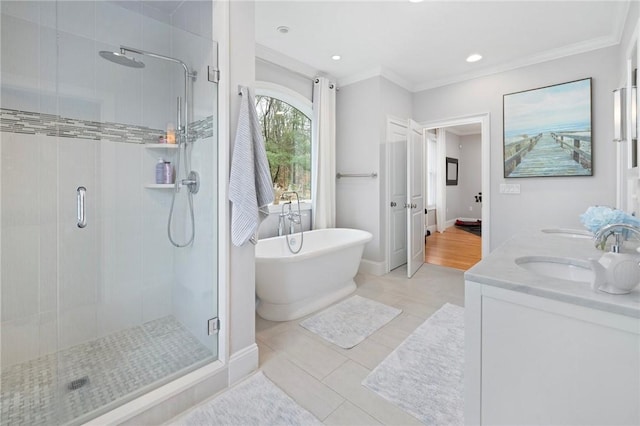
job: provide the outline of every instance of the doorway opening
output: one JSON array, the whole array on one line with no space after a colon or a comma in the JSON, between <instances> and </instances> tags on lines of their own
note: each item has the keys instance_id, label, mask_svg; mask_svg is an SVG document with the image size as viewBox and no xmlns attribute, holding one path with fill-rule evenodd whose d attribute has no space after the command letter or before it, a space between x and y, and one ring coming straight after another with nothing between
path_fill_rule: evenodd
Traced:
<instances>
[{"instance_id":1,"label":"doorway opening","mask_svg":"<svg viewBox=\"0 0 640 426\"><path fill-rule=\"evenodd\" d=\"M426 195L425 224L425 262L465 270L470 268L489 252L490 225L489 208L489 115L474 116L423 124L426 133L425 180ZM455 179L448 175L452 172L451 164L455 164Z\"/></svg>"}]
</instances>

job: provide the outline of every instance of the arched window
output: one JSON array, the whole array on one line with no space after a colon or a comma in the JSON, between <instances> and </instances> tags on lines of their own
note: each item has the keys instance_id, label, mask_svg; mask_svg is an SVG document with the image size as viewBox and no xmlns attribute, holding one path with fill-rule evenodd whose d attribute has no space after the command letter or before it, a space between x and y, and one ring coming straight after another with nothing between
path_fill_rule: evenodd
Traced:
<instances>
[{"instance_id":1,"label":"arched window","mask_svg":"<svg viewBox=\"0 0 640 426\"><path fill-rule=\"evenodd\" d=\"M276 97L256 94L256 107L266 148L271 173L272 183L277 197L284 191L296 191L301 200L311 200L311 119L300 110Z\"/></svg>"}]
</instances>

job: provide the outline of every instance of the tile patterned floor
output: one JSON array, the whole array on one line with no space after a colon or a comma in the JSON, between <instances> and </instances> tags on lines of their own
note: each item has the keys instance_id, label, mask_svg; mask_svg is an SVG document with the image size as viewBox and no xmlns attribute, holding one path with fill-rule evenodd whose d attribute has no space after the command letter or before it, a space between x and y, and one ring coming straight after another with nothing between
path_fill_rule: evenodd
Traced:
<instances>
[{"instance_id":1,"label":"tile patterned floor","mask_svg":"<svg viewBox=\"0 0 640 426\"><path fill-rule=\"evenodd\" d=\"M326 425L417 425L421 423L415 418L361 385L362 380L416 328L447 302L464 307L464 271L425 263L412 279L406 279L406 269L401 267L382 277L360 274L355 278L358 285L355 294L404 310L399 316L352 349L342 349L298 325L305 318L287 322L271 322L256 316L256 336L260 354L260 368L266 376Z\"/></svg>"},{"instance_id":2,"label":"tile patterned floor","mask_svg":"<svg viewBox=\"0 0 640 426\"><path fill-rule=\"evenodd\" d=\"M0 374L0 425L48 425L60 424L92 417L95 412L116 403L121 399L144 390L156 383L166 381L181 374L186 369L212 361L212 351L205 347L171 315L142 325L125 330L49 355L10 367Z\"/></svg>"}]
</instances>

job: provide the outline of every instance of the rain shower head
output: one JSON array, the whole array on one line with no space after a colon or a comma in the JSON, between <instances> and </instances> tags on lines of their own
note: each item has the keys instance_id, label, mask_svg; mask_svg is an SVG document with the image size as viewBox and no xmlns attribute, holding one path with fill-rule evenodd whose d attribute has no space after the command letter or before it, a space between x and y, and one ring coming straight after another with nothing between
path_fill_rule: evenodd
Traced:
<instances>
[{"instance_id":1,"label":"rain shower head","mask_svg":"<svg viewBox=\"0 0 640 426\"><path fill-rule=\"evenodd\" d=\"M122 52L100 51L99 54L103 58L115 63L129 67L136 68L144 68L145 64L141 61L134 58L126 55Z\"/></svg>"}]
</instances>

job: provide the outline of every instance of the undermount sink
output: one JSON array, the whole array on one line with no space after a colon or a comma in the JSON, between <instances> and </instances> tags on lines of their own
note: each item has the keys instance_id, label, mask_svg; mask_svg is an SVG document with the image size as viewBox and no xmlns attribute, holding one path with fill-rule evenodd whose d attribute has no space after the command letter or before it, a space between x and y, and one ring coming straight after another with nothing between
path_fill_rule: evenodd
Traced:
<instances>
[{"instance_id":1,"label":"undermount sink","mask_svg":"<svg viewBox=\"0 0 640 426\"><path fill-rule=\"evenodd\" d=\"M593 239L593 234L586 230L572 229L552 228L550 229L542 229L541 231L544 233L551 234L564 237L572 238Z\"/></svg>"},{"instance_id":2,"label":"undermount sink","mask_svg":"<svg viewBox=\"0 0 640 426\"><path fill-rule=\"evenodd\" d=\"M593 281L595 275L588 262L581 261L576 259L557 257L533 256L525 256L515 259L516 264L522 268L539 275L566 280L589 283Z\"/></svg>"}]
</instances>

